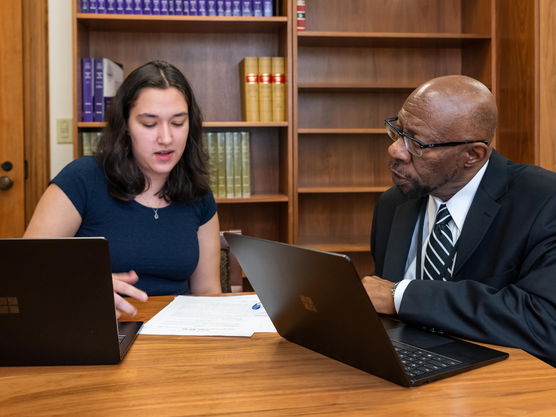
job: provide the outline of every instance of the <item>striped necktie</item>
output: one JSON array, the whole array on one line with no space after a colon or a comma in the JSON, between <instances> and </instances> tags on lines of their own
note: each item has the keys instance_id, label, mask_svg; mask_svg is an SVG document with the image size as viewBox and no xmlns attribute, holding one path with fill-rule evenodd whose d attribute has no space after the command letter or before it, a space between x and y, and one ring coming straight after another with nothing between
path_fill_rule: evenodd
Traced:
<instances>
[{"instance_id":1,"label":"striped necktie","mask_svg":"<svg viewBox=\"0 0 556 417\"><path fill-rule=\"evenodd\" d=\"M433 229L431 233L425 254L424 268L423 275L423 279L435 280L440 279L445 280L451 277L453 270L453 265L446 265L447 262L451 264L453 260L453 251L454 247L452 239L452 234L447 224L453 219L444 203L439 208Z\"/></svg>"}]
</instances>

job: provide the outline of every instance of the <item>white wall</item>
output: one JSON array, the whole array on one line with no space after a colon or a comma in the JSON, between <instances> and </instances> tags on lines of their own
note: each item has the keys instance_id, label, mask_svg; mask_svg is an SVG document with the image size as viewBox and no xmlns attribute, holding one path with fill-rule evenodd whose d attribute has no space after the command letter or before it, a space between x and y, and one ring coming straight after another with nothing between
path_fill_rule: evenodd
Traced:
<instances>
[{"instance_id":1,"label":"white wall","mask_svg":"<svg viewBox=\"0 0 556 417\"><path fill-rule=\"evenodd\" d=\"M72 119L73 115L72 96L73 92L72 77L72 26L71 22L72 0L48 0L49 16L49 64L50 114L50 151L51 177L55 176L65 165L73 159L73 146L69 144L56 144L56 118Z\"/></svg>"}]
</instances>

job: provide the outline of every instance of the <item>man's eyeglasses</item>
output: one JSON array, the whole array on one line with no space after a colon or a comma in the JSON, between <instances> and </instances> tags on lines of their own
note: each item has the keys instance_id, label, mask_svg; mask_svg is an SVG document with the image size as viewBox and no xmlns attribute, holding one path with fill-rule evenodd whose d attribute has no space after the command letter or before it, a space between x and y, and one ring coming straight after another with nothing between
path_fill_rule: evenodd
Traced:
<instances>
[{"instance_id":1,"label":"man's eyeglasses","mask_svg":"<svg viewBox=\"0 0 556 417\"><path fill-rule=\"evenodd\" d=\"M402 139L405 147L410 154L420 157L423 153L423 150L427 148L455 146L472 143L483 143L487 144L491 143L487 140L476 140L453 142L448 142L427 144L403 132L396 126L392 123L397 121L399 117L392 117L384 120L387 133L393 142L395 142L399 139Z\"/></svg>"}]
</instances>

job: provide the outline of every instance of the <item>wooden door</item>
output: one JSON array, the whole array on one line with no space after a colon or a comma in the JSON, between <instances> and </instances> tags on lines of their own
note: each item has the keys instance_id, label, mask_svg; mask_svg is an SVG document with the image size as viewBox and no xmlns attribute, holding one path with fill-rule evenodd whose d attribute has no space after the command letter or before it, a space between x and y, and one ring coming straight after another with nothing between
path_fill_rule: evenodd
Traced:
<instances>
[{"instance_id":1,"label":"wooden door","mask_svg":"<svg viewBox=\"0 0 556 417\"><path fill-rule=\"evenodd\" d=\"M20 237L24 230L25 219L24 192L24 140L23 71L22 0L0 1L0 237Z\"/></svg>"}]
</instances>

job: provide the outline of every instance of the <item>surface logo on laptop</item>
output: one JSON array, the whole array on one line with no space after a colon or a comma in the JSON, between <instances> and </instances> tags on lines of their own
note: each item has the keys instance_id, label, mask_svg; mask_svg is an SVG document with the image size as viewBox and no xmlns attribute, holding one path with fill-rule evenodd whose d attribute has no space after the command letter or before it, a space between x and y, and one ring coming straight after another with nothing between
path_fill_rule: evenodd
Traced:
<instances>
[{"instance_id":1,"label":"surface logo on laptop","mask_svg":"<svg viewBox=\"0 0 556 417\"><path fill-rule=\"evenodd\" d=\"M0 314L19 314L20 312L19 308L18 299L17 297L1 297L0 295Z\"/></svg>"},{"instance_id":2,"label":"surface logo on laptop","mask_svg":"<svg viewBox=\"0 0 556 417\"><path fill-rule=\"evenodd\" d=\"M301 295L299 297L305 309L309 311L316 312L317 312L317 309L313 301L310 297Z\"/></svg>"}]
</instances>

